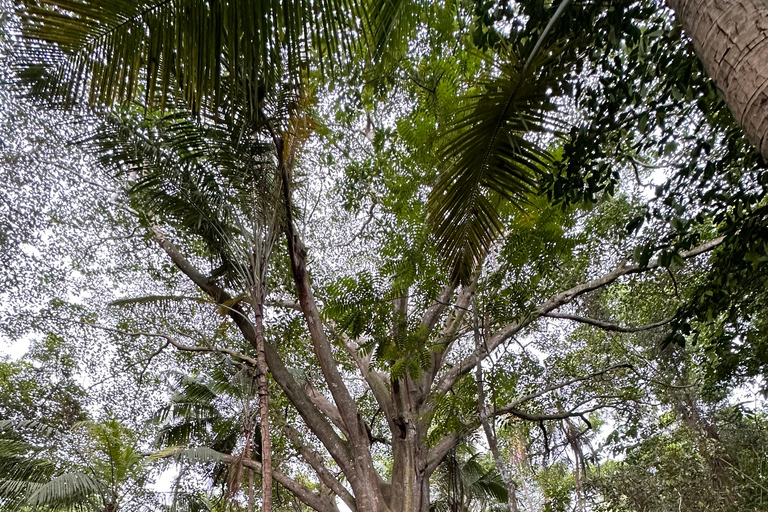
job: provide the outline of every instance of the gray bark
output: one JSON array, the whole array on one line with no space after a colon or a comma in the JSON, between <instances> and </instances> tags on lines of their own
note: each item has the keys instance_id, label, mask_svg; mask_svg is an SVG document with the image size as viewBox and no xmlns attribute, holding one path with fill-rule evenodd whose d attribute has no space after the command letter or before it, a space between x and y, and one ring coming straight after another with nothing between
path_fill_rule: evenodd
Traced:
<instances>
[{"instance_id":1,"label":"gray bark","mask_svg":"<svg viewBox=\"0 0 768 512\"><path fill-rule=\"evenodd\" d=\"M692 40L695 52L704 65L707 72L721 91L734 116L743 128L750 142L755 145L765 161L768 162L768 3L764 0L668 0L668 4L674 11L685 32Z\"/></svg>"}]
</instances>

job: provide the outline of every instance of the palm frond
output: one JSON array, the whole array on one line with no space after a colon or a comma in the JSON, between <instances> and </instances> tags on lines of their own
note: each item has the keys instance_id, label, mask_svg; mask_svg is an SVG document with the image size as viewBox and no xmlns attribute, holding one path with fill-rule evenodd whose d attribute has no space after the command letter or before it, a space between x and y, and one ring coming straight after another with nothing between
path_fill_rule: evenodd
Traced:
<instances>
[{"instance_id":1,"label":"palm frond","mask_svg":"<svg viewBox=\"0 0 768 512\"><path fill-rule=\"evenodd\" d=\"M91 498L107 492L106 488L102 482L86 473L78 472L69 472L53 478L47 482L36 487L26 501L29 506L33 507L82 505Z\"/></svg>"},{"instance_id":2,"label":"palm frond","mask_svg":"<svg viewBox=\"0 0 768 512\"><path fill-rule=\"evenodd\" d=\"M221 454L212 448L206 447L185 448L181 447L170 447L159 451L152 454L150 458L154 460L159 459L172 457L176 460L185 461L192 463L203 463L220 462L223 460Z\"/></svg>"},{"instance_id":3,"label":"palm frond","mask_svg":"<svg viewBox=\"0 0 768 512\"><path fill-rule=\"evenodd\" d=\"M206 303L211 302L204 297L198 297L171 295L148 295L150 296L135 297L120 299L110 302L109 305L115 307L123 307L135 305L157 304L185 302L189 302Z\"/></svg>"},{"instance_id":4,"label":"palm frond","mask_svg":"<svg viewBox=\"0 0 768 512\"><path fill-rule=\"evenodd\" d=\"M408 50L405 42L409 32L415 30L418 10L425 8L410 0L373 0L369 7L369 18L374 21L370 26L369 43L371 47L372 59L374 63L380 63L388 57L393 58L399 57L399 53Z\"/></svg>"},{"instance_id":5,"label":"palm frond","mask_svg":"<svg viewBox=\"0 0 768 512\"><path fill-rule=\"evenodd\" d=\"M247 266L252 257L250 248L255 244L253 226L263 224L263 218L272 219L279 196L279 180L273 160L274 145L261 143L247 124L224 125L208 124L179 112L138 119L127 116L108 116L105 122L81 141L98 155L104 164L129 181L129 196L135 209L150 217L149 222L161 221L183 232L200 237L216 269L211 277L223 277L227 284L249 282L251 272Z\"/></svg>"},{"instance_id":6,"label":"palm frond","mask_svg":"<svg viewBox=\"0 0 768 512\"><path fill-rule=\"evenodd\" d=\"M558 125L552 114L556 107L553 101L560 89L563 78L563 67L558 58L562 51L561 45L557 44L539 52L527 67L516 49L506 48L506 62L501 66L499 75L485 80L480 87L461 98L453 122L442 130L445 144L440 156L448 166L439 176L429 199L429 221L438 240L438 246L447 259L454 278L464 283L469 281L472 270L484 257L503 228L500 208L505 202L518 203L534 190L538 174L550 164L551 157L538 138L556 133Z\"/></svg>"},{"instance_id":7,"label":"palm frond","mask_svg":"<svg viewBox=\"0 0 768 512\"><path fill-rule=\"evenodd\" d=\"M340 54L355 44L350 35L361 32L356 26L364 16L363 4L356 0L208 0L45 0L24 2L17 12L22 20L21 42L16 56L22 77L34 84L33 94L69 104L87 99L92 106L124 103L133 100L164 106L169 99L183 99L194 113L206 108L213 110L220 104L222 90L227 87L252 116L258 115L261 101L284 76L284 71L294 78L316 56L320 56L319 65L332 67Z\"/></svg>"}]
</instances>

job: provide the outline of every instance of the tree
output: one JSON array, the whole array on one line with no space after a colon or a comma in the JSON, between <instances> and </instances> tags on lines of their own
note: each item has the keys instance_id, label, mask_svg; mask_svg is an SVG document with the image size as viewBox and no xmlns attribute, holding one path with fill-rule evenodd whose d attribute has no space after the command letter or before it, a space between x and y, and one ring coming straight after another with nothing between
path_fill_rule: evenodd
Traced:
<instances>
[{"instance_id":1,"label":"tree","mask_svg":"<svg viewBox=\"0 0 768 512\"><path fill-rule=\"evenodd\" d=\"M322 369L320 375L298 377L286 364L287 353L272 342L265 342L266 360L274 382L304 425L300 428L314 436L344 476L351 492L326 467L323 457L298 438L290 439L323 484L354 510L425 510L429 505L429 478L446 456L480 425L475 395L461 388L472 384L471 371L514 336L556 310L591 291L602 289L624 276L652 271L661 265L656 259L643 266L622 262L599 277L580 282L570 273L563 281L553 278L538 292L543 298L525 298L523 313L507 313L499 309L477 311L483 319L482 344L467 351L466 315L480 286L489 305L504 298L492 283L517 266L499 269L482 282L476 274L473 282L463 287L436 268L418 275L401 275L402 266L387 269L386 260L378 272L386 281L379 283L364 273L343 279L324 291L324 309L317 304L306 268L307 253L289 215L284 228L288 238L284 265L289 266L298 302L278 300L274 306L298 312L307 331L293 331L291 344L309 343L315 355L303 355ZM110 142L110 160L118 154L128 173L136 172L146 177L131 188L134 207L160 211L172 228L203 239L238 228L222 220L246 216L248 204L208 200L193 208L188 201L200 197L200 184L207 184L210 195L229 180L230 168L207 156L218 153L201 146L190 152L190 138L185 139L184 152L180 154L175 130L187 125L161 118L158 127L149 132L163 135L151 145L124 129L111 130L101 136ZM600 401L598 391L579 387L609 374L617 386L628 376L629 364L600 365L586 372L552 377L552 383L538 390L513 387L488 405L490 417L510 414L530 422L582 417L613 403ZM253 347L256 337L246 309L250 304L198 270L162 230L152 228L157 242L182 274L208 295L231 320L230 326ZM175 327L198 344L186 345L173 336L162 332L121 331L123 335L156 338L183 351L222 353L242 364L256 366L254 359L231 347L233 331L202 337L182 325ZM516 219L536 219L530 237L559 247L561 264L579 268L578 258L568 255L572 242L557 220L557 208L549 206L549 214L528 212ZM308 506L318 510L333 510L335 502L283 473L280 482ZM374 429L385 428L387 446L391 446L392 472L388 483L374 465ZM383 416L373 425L374 411L365 406L365 397L354 397L346 374L359 372ZM220 254L237 256L228 238L225 245L216 239L204 253L226 263ZM430 250L421 245L422 254L396 255L396 265L429 265L423 258ZM529 404L553 394L559 396L556 410L529 410ZM702 255L722 242L718 238L679 256L684 260ZM240 262L234 260L220 280L236 287ZM293 169L278 148L275 161L282 166L284 184ZM287 209L292 210L293 193L284 187ZM189 172L173 171L180 162L188 162ZM444 279L449 283L435 290L435 279ZM295 135L286 129L273 129L268 132ZM572 400L566 400L558 393L568 389ZM545 231L548 225L561 226L555 233ZM656 323L636 328L641 331L658 327ZM547 292L565 284L565 291ZM166 300L164 294L154 294L158 301ZM574 315L577 321L597 323ZM153 302L151 297L131 302ZM513 236L509 250L517 247ZM260 472L259 463L250 466Z\"/></svg>"},{"instance_id":2,"label":"tree","mask_svg":"<svg viewBox=\"0 0 768 512\"><path fill-rule=\"evenodd\" d=\"M218 353L259 373L262 352L273 383L273 421L282 419L297 431L279 440L312 478L285 465L272 473L295 497L314 510L335 510L337 498L355 510L428 510L431 477L449 454L483 423L506 417L539 425L546 454L556 426L569 421L591 428L590 413L633 403L653 366L607 351L565 347L543 336L536 340L537 352L551 356L542 362L522 341L558 321L588 325L597 330L635 334L661 329L694 289L688 277L707 269L704 255L723 245L718 216L731 207L696 196L696 185L660 186L653 212L619 169L643 186L640 167L665 156L694 157L686 170L706 181L705 143L724 163L708 192L734 176L735 185L752 186L756 174L727 175L740 161L723 140L727 132L705 117L703 133L683 138L684 122L697 116L669 93L681 84L675 75L642 94L638 54L658 61L670 55L690 65L687 54L646 27L667 26L649 13L655 4L611 7L592 2L557 19L557 40L530 69L527 60L553 13L537 3L524 3L524 16L503 6L473 8L449 2L431 5L418 26L425 30L435 18L444 29L432 34L424 50L361 87L352 75L337 94L310 70L301 80L272 80L263 91L252 86L260 74L236 73L237 58L222 79L207 80L200 69L211 69L228 46L213 44L213 60L192 59L194 45L163 46L179 63L153 75L151 57L138 67L122 57L106 67L99 57L74 62L92 70L97 102L130 97L146 68L146 92L179 82L165 109L150 100L98 120L106 126L86 141L119 178L134 216L155 245L139 295L115 302L119 313L100 305L52 308L44 311L100 331L123 347L143 347L149 360L171 346L184 353ZM425 197L430 189L474 200L459 203L459 231L453 253L461 264L446 268L426 227ZM33 43L56 56L83 33L66 29L98 30L95 15L113 16L89 3L76 3L65 21L44 8L32 7L31 21L48 19L50 34ZM323 200L330 211L344 203L349 217L366 205L370 217L353 233L326 216L319 221L302 216L301 199ZM611 307L645 297L649 315L621 319L613 307L593 315L599 294L616 295ZM613 42L589 54L595 67L581 70L587 53L567 36L586 26L591 41L603 36ZM121 36L133 45L106 42L103 50L153 54L138 29ZM301 181L317 178L331 166L340 197L337 202ZM257 252L266 238L264 229L284 233L269 267ZM328 225L342 232L353 253L327 250ZM451 157L451 171L435 182L436 153ZM196 3L190 18L209 28L208 4ZM137 11L137 4L125 3L134 21L146 14L151 33L157 11ZM517 209L509 207L509 183L528 182L517 194ZM708 87L688 72L689 87L704 95ZM492 168L469 165L477 154L493 160ZM111 86L122 73L129 78L124 93ZM78 88L65 72L65 100ZM543 79L540 88L520 78L528 72ZM406 112L393 123L375 111ZM175 267L152 266L160 251ZM203 84L194 92L186 60ZM577 114L568 108L573 99L589 107ZM259 462L245 459L249 469L269 473ZM179 13L163 28L185 26ZM476 74L484 76L482 94L474 88ZM177 43L191 35L176 27ZM243 29L247 42L263 36ZM719 115L715 99L702 104ZM759 204L752 189L744 204ZM660 129L647 130L652 114ZM255 93L240 103L238 91ZM691 202L674 202L687 191ZM459 22L475 15L473 27ZM313 109L313 87L319 99Z\"/></svg>"},{"instance_id":3,"label":"tree","mask_svg":"<svg viewBox=\"0 0 768 512\"><path fill-rule=\"evenodd\" d=\"M175 376L170 383L174 390L174 395L168 405L157 412L153 418L160 426L156 441L157 448L165 448L167 454L181 455L185 459L194 458L197 454L187 451L177 453L182 446L204 447L203 455L210 454L210 450L228 460L229 464L223 464L221 460L213 469L214 484L220 484L225 488L224 497L231 500L239 490L243 479L247 481L248 511L254 510L255 496L253 470L243 464L254 461L263 465L263 442L260 429L255 428L256 414L253 410L257 388L253 374L245 368L231 376L224 368L219 368L212 378L200 376ZM233 453L240 444L243 451L238 455ZM262 496L262 500L271 499L271 496ZM243 478L243 467L248 477ZM183 470L178 478L182 478Z\"/></svg>"},{"instance_id":4,"label":"tree","mask_svg":"<svg viewBox=\"0 0 768 512\"><path fill-rule=\"evenodd\" d=\"M743 128L750 142L755 145L764 160L768 161L768 118L765 113L768 100L768 72L764 64L766 57L764 40L768 21L768 11L761 1L730 2L714 1L699 2L695 1L669 0L669 4L692 41L698 57L703 61L705 69L722 91L728 104L736 119Z\"/></svg>"}]
</instances>

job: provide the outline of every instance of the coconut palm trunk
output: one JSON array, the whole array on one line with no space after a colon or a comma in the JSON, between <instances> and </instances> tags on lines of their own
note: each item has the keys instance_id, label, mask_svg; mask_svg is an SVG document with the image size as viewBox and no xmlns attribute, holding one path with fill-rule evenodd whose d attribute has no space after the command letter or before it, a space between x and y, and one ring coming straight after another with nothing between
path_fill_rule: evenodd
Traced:
<instances>
[{"instance_id":1,"label":"coconut palm trunk","mask_svg":"<svg viewBox=\"0 0 768 512\"><path fill-rule=\"evenodd\" d=\"M674 11L685 32L692 39L695 51L710 76L722 92L731 111L744 130L750 142L756 146L764 160L768 162L768 2L764 0L668 0L668 4Z\"/></svg>"}]
</instances>

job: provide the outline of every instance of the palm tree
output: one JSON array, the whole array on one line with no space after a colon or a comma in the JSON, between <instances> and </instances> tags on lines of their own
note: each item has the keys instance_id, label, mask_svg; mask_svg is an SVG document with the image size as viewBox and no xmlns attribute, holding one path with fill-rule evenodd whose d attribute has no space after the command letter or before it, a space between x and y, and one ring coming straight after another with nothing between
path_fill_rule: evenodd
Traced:
<instances>
[{"instance_id":1,"label":"palm tree","mask_svg":"<svg viewBox=\"0 0 768 512\"><path fill-rule=\"evenodd\" d=\"M0 422L0 470L3 476L0 487L0 511L10 511L43 508L54 511L76 508L96 512L112 512L145 509L154 503L154 496L143 487L147 481L146 456L140 451L134 434L113 419L102 422L82 422L75 425L71 432L61 433L34 421L15 422L7 421Z\"/></svg>"},{"instance_id":2,"label":"palm tree","mask_svg":"<svg viewBox=\"0 0 768 512\"><path fill-rule=\"evenodd\" d=\"M763 0L742 0L735 2L720 0L668 0L669 6L674 10L678 20L691 39L696 53L710 76L721 90L735 118L743 128L750 142L755 146L768 163L768 65L768 7Z\"/></svg>"},{"instance_id":3,"label":"palm tree","mask_svg":"<svg viewBox=\"0 0 768 512\"><path fill-rule=\"evenodd\" d=\"M269 396L264 348L263 308L267 293L266 283L271 255L282 225L284 216L279 195L281 179L271 157L274 151L273 145L261 142L260 132L264 125L249 118L248 114L239 109L227 116L226 120L210 124L193 119L182 111L148 117L145 112L140 118L109 116L86 141L95 152L105 156L109 166L116 167L129 182L127 191L137 208L150 219L155 237L161 246L167 242L165 235L156 225L161 222L200 237L218 267L209 277L219 279L241 293L236 298L217 302L225 315L241 302L249 304L253 317L240 310L237 319L246 322L254 333L256 356L256 378L259 400L262 471L262 487L266 510L271 506L271 454L269 428ZM282 95L283 103L272 109L272 116L279 116L287 100L300 101L290 95ZM290 127L282 137L289 140Z\"/></svg>"},{"instance_id":4,"label":"palm tree","mask_svg":"<svg viewBox=\"0 0 768 512\"><path fill-rule=\"evenodd\" d=\"M217 454L233 455L229 464L217 459L212 476L215 484L223 484L227 496L232 497L239 491L244 468L247 474L248 511L253 511L255 499L253 471L242 464L250 459L263 463L263 448L261 430L256 428L257 408L257 384L253 373L244 369L231 374L219 366L210 377L200 375L177 375L168 380L174 393L168 405L162 408L155 414L154 419L161 427L156 440L157 447L190 460L201 459L207 462L212 449ZM263 501L272 497L261 496ZM190 447L181 452L180 447Z\"/></svg>"},{"instance_id":5,"label":"palm tree","mask_svg":"<svg viewBox=\"0 0 768 512\"><path fill-rule=\"evenodd\" d=\"M432 483L437 494L430 506L430 512L469 512L477 510L507 510L508 493L504 482L492 464L483 464L482 454L476 453L469 447L464 445L451 452L432 477Z\"/></svg>"}]
</instances>

